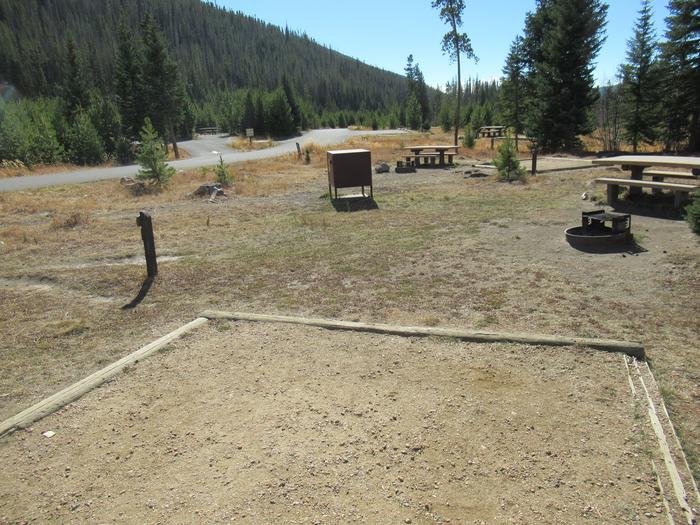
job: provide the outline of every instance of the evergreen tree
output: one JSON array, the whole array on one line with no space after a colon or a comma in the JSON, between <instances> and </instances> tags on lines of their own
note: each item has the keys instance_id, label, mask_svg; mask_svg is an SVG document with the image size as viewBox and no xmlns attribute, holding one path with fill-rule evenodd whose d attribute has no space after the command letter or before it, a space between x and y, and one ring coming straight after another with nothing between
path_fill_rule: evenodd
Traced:
<instances>
[{"instance_id":1,"label":"evergreen tree","mask_svg":"<svg viewBox=\"0 0 700 525\"><path fill-rule=\"evenodd\" d=\"M414 68L415 82L415 93L421 108L421 124L424 129L429 129L432 119L430 99L429 100L428 89L423 74L417 63Z\"/></svg>"},{"instance_id":2,"label":"evergreen tree","mask_svg":"<svg viewBox=\"0 0 700 525\"><path fill-rule=\"evenodd\" d=\"M300 107L297 101L296 96L292 88L286 75L284 75L282 81L282 87L290 107L292 116L293 122L294 127L300 129L303 127L302 116Z\"/></svg>"},{"instance_id":3,"label":"evergreen tree","mask_svg":"<svg viewBox=\"0 0 700 525\"><path fill-rule=\"evenodd\" d=\"M420 109L420 127L429 127L431 120L431 109L427 86L425 82L423 74L418 64L414 62L413 55L409 55L407 59L407 64L405 69L407 81L407 105L412 94L418 102Z\"/></svg>"},{"instance_id":4,"label":"evergreen tree","mask_svg":"<svg viewBox=\"0 0 700 525\"><path fill-rule=\"evenodd\" d=\"M551 151L578 146L578 136L590 132L589 112L598 95L594 88L593 63L604 41L604 29L607 6L600 0L539 0L536 13L527 16L525 38L526 62L529 68L527 77L528 101L525 122L528 133L544 151Z\"/></svg>"},{"instance_id":5,"label":"evergreen tree","mask_svg":"<svg viewBox=\"0 0 700 525\"><path fill-rule=\"evenodd\" d=\"M448 132L452 129L452 125L453 117L450 109L446 103L442 107L438 118L441 128L444 132Z\"/></svg>"},{"instance_id":6,"label":"evergreen tree","mask_svg":"<svg viewBox=\"0 0 700 525\"><path fill-rule=\"evenodd\" d=\"M158 135L149 118L147 116L140 137L140 146L137 155L137 160L141 168L137 174L137 178L150 182L155 187L160 188L167 185L174 174L176 170L172 167L166 164L167 156L167 152L161 139Z\"/></svg>"},{"instance_id":7,"label":"evergreen tree","mask_svg":"<svg viewBox=\"0 0 700 525\"><path fill-rule=\"evenodd\" d=\"M700 2L696 0L670 0L669 7L671 14L666 20L667 25L666 40L662 47L663 56L667 65L667 82L664 88L666 104L665 112L668 116L667 133L669 143L678 143L687 137L689 151L700 152L700 49L698 32L700 31Z\"/></svg>"},{"instance_id":8,"label":"evergreen tree","mask_svg":"<svg viewBox=\"0 0 700 525\"><path fill-rule=\"evenodd\" d=\"M255 119L255 107L252 95L249 89L245 97L243 108L241 124L241 129L245 131L246 129L251 128L255 128L256 124Z\"/></svg>"},{"instance_id":9,"label":"evergreen tree","mask_svg":"<svg viewBox=\"0 0 700 525\"><path fill-rule=\"evenodd\" d=\"M519 136L523 131L523 106L525 61L522 37L518 36L512 43L503 71L503 76L501 91L501 109L505 123L513 129L515 136L515 150L518 151L519 140Z\"/></svg>"},{"instance_id":10,"label":"evergreen tree","mask_svg":"<svg viewBox=\"0 0 700 525\"><path fill-rule=\"evenodd\" d=\"M217 183L224 187L229 187L233 184L233 180L230 175L228 168L225 164L221 155L219 157L219 162L214 169L215 174Z\"/></svg>"},{"instance_id":11,"label":"evergreen tree","mask_svg":"<svg viewBox=\"0 0 700 525\"><path fill-rule=\"evenodd\" d=\"M66 131L64 139L68 160L73 163L83 165L98 164L105 161L105 155L104 146L98 132L86 111L80 108L73 118Z\"/></svg>"},{"instance_id":12,"label":"evergreen tree","mask_svg":"<svg viewBox=\"0 0 700 525\"><path fill-rule=\"evenodd\" d=\"M525 169L521 166L517 157L517 153L511 140L507 137L498 148L498 154L494 160L494 164L498 171L499 179L510 182L514 180L521 180L525 178L526 174Z\"/></svg>"},{"instance_id":13,"label":"evergreen tree","mask_svg":"<svg viewBox=\"0 0 700 525\"><path fill-rule=\"evenodd\" d=\"M417 130L421 128L422 122L422 112L420 104L415 93L410 93L406 105L406 123L407 127L413 130Z\"/></svg>"},{"instance_id":14,"label":"evergreen tree","mask_svg":"<svg viewBox=\"0 0 700 525\"><path fill-rule=\"evenodd\" d=\"M660 116L658 110L660 97L659 88L659 68L655 66L656 44L652 18L652 10L650 0L643 0L641 10L636 24L633 38L628 41L627 62L620 67L620 75L622 82L622 94L623 108L622 119L627 140L631 143L633 151L636 153L640 142L653 143L657 136L657 128Z\"/></svg>"},{"instance_id":15,"label":"evergreen tree","mask_svg":"<svg viewBox=\"0 0 700 525\"><path fill-rule=\"evenodd\" d=\"M256 134L262 135L268 131L265 114L265 109L262 95L258 93L256 98L255 109L255 126L254 126Z\"/></svg>"},{"instance_id":16,"label":"evergreen tree","mask_svg":"<svg viewBox=\"0 0 700 525\"><path fill-rule=\"evenodd\" d=\"M121 130L122 126L121 117L116 103L113 98L96 96L91 104L90 118L99 136L107 155L112 155L116 152L117 146L122 136Z\"/></svg>"},{"instance_id":17,"label":"evergreen tree","mask_svg":"<svg viewBox=\"0 0 700 525\"><path fill-rule=\"evenodd\" d=\"M121 23L118 32L118 46L115 58L115 72L114 85L117 102L122 121L124 135L130 139L136 139L143 125L145 114L144 102L143 69L143 59L141 51L138 47L136 41L125 25Z\"/></svg>"},{"instance_id":18,"label":"evergreen tree","mask_svg":"<svg viewBox=\"0 0 700 525\"><path fill-rule=\"evenodd\" d=\"M274 136L281 137L292 135L295 131L291 108L289 104L283 89L281 88L273 93L269 102L267 121L270 134Z\"/></svg>"},{"instance_id":19,"label":"evergreen tree","mask_svg":"<svg viewBox=\"0 0 700 525\"><path fill-rule=\"evenodd\" d=\"M454 145L458 145L458 137L461 113L461 54L464 53L467 58L473 58L477 60L472 47L470 39L466 33L459 33L459 29L462 25L462 16L465 9L465 4L464 0L433 0L431 6L440 10L440 19L449 26L450 30L443 38L442 45L443 53L448 54L452 60L457 62L457 85L455 117Z\"/></svg>"},{"instance_id":20,"label":"evergreen tree","mask_svg":"<svg viewBox=\"0 0 700 525\"><path fill-rule=\"evenodd\" d=\"M63 161L64 150L58 139L56 130L52 121L52 115L59 112L58 105L45 99L23 100L6 104L0 122L0 159L13 160L18 160L29 166L37 164L50 164Z\"/></svg>"},{"instance_id":21,"label":"evergreen tree","mask_svg":"<svg viewBox=\"0 0 700 525\"><path fill-rule=\"evenodd\" d=\"M66 107L66 113L68 118L72 118L81 110L88 110L90 103L90 90L88 76L83 63L77 52L73 38L69 37L66 43L68 67L66 84L63 97Z\"/></svg>"},{"instance_id":22,"label":"evergreen tree","mask_svg":"<svg viewBox=\"0 0 700 525\"><path fill-rule=\"evenodd\" d=\"M186 94L175 63L169 58L163 34L159 31L152 17L147 13L142 26L144 53L143 81L146 112L155 128L164 139L165 143L172 142L176 158L180 158L175 133L183 119L183 109L186 103Z\"/></svg>"}]
</instances>

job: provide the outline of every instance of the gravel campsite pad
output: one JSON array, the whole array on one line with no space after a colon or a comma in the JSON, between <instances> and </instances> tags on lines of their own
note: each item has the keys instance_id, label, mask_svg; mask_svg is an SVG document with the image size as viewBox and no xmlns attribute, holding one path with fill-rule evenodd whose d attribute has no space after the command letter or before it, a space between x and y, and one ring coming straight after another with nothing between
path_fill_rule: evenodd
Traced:
<instances>
[{"instance_id":1,"label":"gravel campsite pad","mask_svg":"<svg viewBox=\"0 0 700 525\"><path fill-rule=\"evenodd\" d=\"M308 327L220 321L194 331L155 356L128 369L123 375L25 431L20 431L1 442L0 523L349 523L640 523L664 520L647 450L652 445L642 409L632 397L621 355L581 349L536 347L510 344L473 344L433 338L425 339L330 331Z\"/></svg>"}]
</instances>

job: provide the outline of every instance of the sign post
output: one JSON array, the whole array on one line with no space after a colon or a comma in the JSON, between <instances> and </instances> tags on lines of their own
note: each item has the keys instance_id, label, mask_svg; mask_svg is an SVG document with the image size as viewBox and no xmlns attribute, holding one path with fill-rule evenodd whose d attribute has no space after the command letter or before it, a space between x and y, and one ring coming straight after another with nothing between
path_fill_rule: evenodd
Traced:
<instances>
[{"instance_id":1,"label":"sign post","mask_svg":"<svg viewBox=\"0 0 700 525\"><path fill-rule=\"evenodd\" d=\"M246 128L246 135L249 139L250 144L252 144L252 139L254 136L254 128Z\"/></svg>"}]
</instances>

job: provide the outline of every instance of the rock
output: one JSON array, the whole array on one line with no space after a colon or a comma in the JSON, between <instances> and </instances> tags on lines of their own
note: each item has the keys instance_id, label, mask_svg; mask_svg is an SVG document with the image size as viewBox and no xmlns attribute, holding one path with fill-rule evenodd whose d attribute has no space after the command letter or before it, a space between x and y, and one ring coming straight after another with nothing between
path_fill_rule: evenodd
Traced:
<instances>
[{"instance_id":1,"label":"rock","mask_svg":"<svg viewBox=\"0 0 700 525\"><path fill-rule=\"evenodd\" d=\"M145 194L149 192L149 189L145 182L136 180L130 177L124 177L120 179L120 184L125 187L129 189L134 196L137 196Z\"/></svg>"},{"instance_id":2,"label":"rock","mask_svg":"<svg viewBox=\"0 0 700 525\"><path fill-rule=\"evenodd\" d=\"M190 194L190 197L208 197L225 196L225 193L220 184L216 183L208 183L200 186Z\"/></svg>"},{"instance_id":3,"label":"rock","mask_svg":"<svg viewBox=\"0 0 700 525\"><path fill-rule=\"evenodd\" d=\"M390 171L390 167L388 163L382 161L375 165L375 173L378 174L385 173L389 173Z\"/></svg>"}]
</instances>

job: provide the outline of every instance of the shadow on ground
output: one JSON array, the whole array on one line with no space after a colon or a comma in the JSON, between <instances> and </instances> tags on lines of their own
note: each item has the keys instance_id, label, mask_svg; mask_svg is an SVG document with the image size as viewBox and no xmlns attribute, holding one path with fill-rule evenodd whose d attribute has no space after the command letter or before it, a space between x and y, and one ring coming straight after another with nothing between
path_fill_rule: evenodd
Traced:
<instances>
[{"instance_id":1,"label":"shadow on ground","mask_svg":"<svg viewBox=\"0 0 700 525\"><path fill-rule=\"evenodd\" d=\"M338 212L350 212L379 209L378 205L374 199L370 197L342 197L344 198L331 199L331 203L334 209Z\"/></svg>"}]
</instances>

